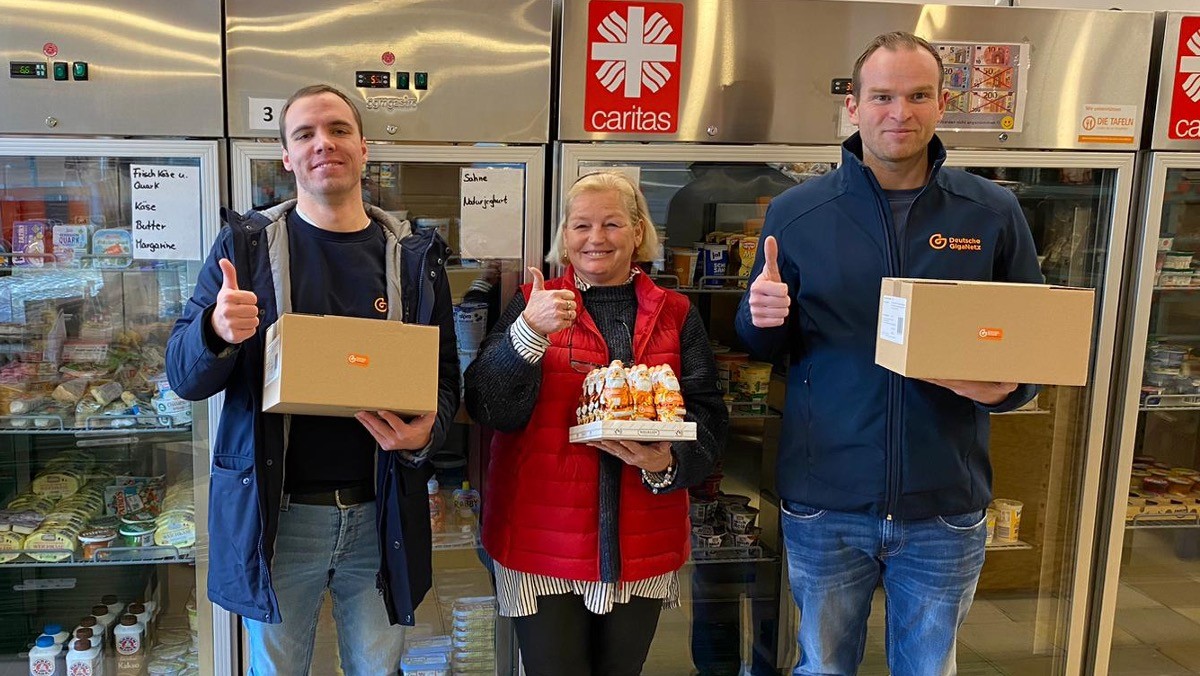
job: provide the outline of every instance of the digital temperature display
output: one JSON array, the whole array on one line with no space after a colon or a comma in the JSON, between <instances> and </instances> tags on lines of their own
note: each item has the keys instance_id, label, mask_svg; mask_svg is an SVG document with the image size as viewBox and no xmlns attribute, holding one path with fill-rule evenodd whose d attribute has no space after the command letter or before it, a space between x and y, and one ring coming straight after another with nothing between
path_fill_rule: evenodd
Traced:
<instances>
[{"instance_id":1,"label":"digital temperature display","mask_svg":"<svg viewBox=\"0 0 1200 676\"><path fill-rule=\"evenodd\" d=\"M47 79L47 65L43 62L10 62L10 78L29 79Z\"/></svg>"},{"instance_id":2,"label":"digital temperature display","mask_svg":"<svg viewBox=\"0 0 1200 676\"><path fill-rule=\"evenodd\" d=\"M356 71L356 87L363 88L390 88L391 84L391 76L390 72L378 71Z\"/></svg>"}]
</instances>

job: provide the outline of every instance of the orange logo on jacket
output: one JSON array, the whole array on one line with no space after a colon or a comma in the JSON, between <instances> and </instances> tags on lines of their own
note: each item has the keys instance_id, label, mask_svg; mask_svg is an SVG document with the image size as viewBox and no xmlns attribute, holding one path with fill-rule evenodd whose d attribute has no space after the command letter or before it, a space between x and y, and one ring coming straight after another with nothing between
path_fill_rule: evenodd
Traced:
<instances>
[{"instance_id":1,"label":"orange logo on jacket","mask_svg":"<svg viewBox=\"0 0 1200 676\"><path fill-rule=\"evenodd\" d=\"M374 307L378 312L382 313L386 313L388 309L388 304L386 298L380 297L374 300Z\"/></svg>"},{"instance_id":2,"label":"orange logo on jacket","mask_svg":"<svg viewBox=\"0 0 1200 676\"><path fill-rule=\"evenodd\" d=\"M937 250L942 250L948 248L955 251L982 251L982 242L979 238L969 237L951 237L947 238L940 233L936 233L929 238L929 244L932 249Z\"/></svg>"},{"instance_id":3,"label":"orange logo on jacket","mask_svg":"<svg viewBox=\"0 0 1200 676\"><path fill-rule=\"evenodd\" d=\"M350 353L347 358L347 362L351 365L365 367L369 366L369 357L366 355L361 355Z\"/></svg>"},{"instance_id":4,"label":"orange logo on jacket","mask_svg":"<svg viewBox=\"0 0 1200 676\"><path fill-rule=\"evenodd\" d=\"M1003 330L1000 328L980 328L978 331L978 336L980 340L998 341L1003 340Z\"/></svg>"}]
</instances>

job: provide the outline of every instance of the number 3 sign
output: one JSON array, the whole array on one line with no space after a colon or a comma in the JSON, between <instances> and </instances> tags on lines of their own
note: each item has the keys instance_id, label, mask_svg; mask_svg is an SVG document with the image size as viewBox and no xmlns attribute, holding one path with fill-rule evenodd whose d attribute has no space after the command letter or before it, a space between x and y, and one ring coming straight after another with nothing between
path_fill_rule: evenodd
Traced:
<instances>
[{"instance_id":1,"label":"number 3 sign","mask_svg":"<svg viewBox=\"0 0 1200 676\"><path fill-rule=\"evenodd\" d=\"M286 102L286 99L249 98L249 129L277 131L280 112Z\"/></svg>"}]
</instances>

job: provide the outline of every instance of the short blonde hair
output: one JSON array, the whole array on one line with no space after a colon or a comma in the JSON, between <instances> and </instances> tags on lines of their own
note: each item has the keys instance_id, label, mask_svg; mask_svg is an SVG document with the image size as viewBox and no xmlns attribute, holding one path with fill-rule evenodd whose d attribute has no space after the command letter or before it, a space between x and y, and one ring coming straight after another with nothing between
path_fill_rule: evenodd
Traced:
<instances>
[{"instance_id":1,"label":"short blonde hair","mask_svg":"<svg viewBox=\"0 0 1200 676\"><path fill-rule=\"evenodd\" d=\"M617 193L633 227L640 225L643 229L642 241L635 251L633 257L633 262L646 262L655 260L658 255L658 236L650 216L646 200L638 186L625 175L617 172L596 172L585 175L577 180L567 191L564 200L564 214L552 239L546 262L559 265L563 264L568 260L564 242L566 228L574 199L584 193L604 192L609 191Z\"/></svg>"}]
</instances>

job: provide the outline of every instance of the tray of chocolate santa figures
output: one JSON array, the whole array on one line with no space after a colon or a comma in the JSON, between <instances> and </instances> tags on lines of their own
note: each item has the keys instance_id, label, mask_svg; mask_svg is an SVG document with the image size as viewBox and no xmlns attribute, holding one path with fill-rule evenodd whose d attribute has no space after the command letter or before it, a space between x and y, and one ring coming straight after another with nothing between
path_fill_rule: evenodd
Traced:
<instances>
[{"instance_id":1,"label":"tray of chocolate santa figures","mask_svg":"<svg viewBox=\"0 0 1200 676\"><path fill-rule=\"evenodd\" d=\"M696 423L685 421L686 411L678 379L670 365L648 366L640 363L627 369L620 360L614 360L609 366L595 369L586 376L576 413L578 424L569 429L569 439L573 444L601 440L633 440L649 442L668 441L690 441L696 439Z\"/></svg>"}]
</instances>

